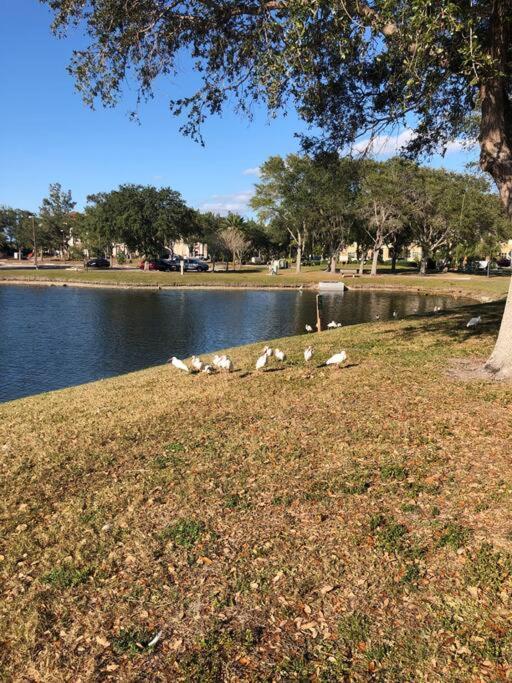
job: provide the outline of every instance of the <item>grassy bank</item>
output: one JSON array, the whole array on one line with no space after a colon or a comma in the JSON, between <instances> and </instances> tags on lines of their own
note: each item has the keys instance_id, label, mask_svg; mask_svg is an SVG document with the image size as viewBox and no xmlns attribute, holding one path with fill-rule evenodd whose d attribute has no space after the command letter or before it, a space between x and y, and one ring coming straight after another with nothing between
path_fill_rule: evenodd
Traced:
<instances>
[{"instance_id":1,"label":"grassy bank","mask_svg":"<svg viewBox=\"0 0 512 683\"><path fill-rule=\"evenodd\" d=\"M193 287L197 286L232 287L316 287L319 281L344 281L348 287L372 287L401 288L425 291L433 290L438 292L495 299L505 296L509 282L509 277L497 277L489 278L474 275L442 274L421 277L414 273L399 274L393 275L385 271L377 276L352 277L349 272L342 278L340 274L331 274L317 268L305 268L299 275L292 269L280 271L279 276L270 276L266 269L245 269L241 271L196 273L187 274L122 270L103 271L39 270L6 269L2 268L0 272L0 282L12 282L95 285L101 286L148 287Z\"/></svg>"},{"instance_id":2,"label":"grassy bank","mask_svg":"<svg viewBox=\"0 0 512 683\"><path fill-rule=\"evenodd\" d=\"M451 314L384 324L375 323L279 341L290 357L285 365L257 375L252 366L262 344L231 352L238 371L228 376L185 376L166 366L0 406L0 591L0 680L243 681L497 681L510 679L512 655L512 477L510 462L512 387L463 382L445 375L452 358L484 357L490 350L501 310L499 304L485 304ZM344 347L348 352L349 366L339 370L320 366L325 357ZM467 332L463 322L478 310L485 321L476 333ZM316 347L315 363L305 368L301 352L308 341ZM147 644L161 630L161 638L153 648Z\"/></svg>"}]
</instances>

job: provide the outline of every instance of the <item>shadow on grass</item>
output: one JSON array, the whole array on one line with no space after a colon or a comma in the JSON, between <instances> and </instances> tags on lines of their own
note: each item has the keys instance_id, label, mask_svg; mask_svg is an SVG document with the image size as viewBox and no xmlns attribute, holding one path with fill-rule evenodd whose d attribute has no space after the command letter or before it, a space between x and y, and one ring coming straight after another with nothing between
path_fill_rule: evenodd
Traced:
<instances>
[{"instance_id":1,"label":"shadow on grass","mask_svg":"<svg viewBox=\"0 0 512 683\"><path fill-rule=\"evenodd\" d=\"M499 330L505 303L502 301L479 304L474 304L463 306L454 310L420 317L421 324L408 325L396 333L409 339L426 334L444 335L454 341L461 343L467 340L469 336L475 336L483 338L495 337ZM481 323L475 328L467 328L467 322L473 317L481 316ZM412 322L415 318L406 319Z\"/></svg>"},{"instance_id":2,"label":"shadow on grass","mask_svg":"<svg viewBox=\"0 0 512 683\"><path fill-rule=\"evenodd\" d=\"M260 268L243 267L241 270L235 270L231 269L227 271L223 268L219 268L217 263L215 270L209 269L209 273L221 274L232 275L251 274L258 273L262 273L269 272L264 269Z\"/></svg>"},{"instance_id":3,"label":"shadow on grass","mask_svg":"<svg viewBox=\"0 0 512 683\"><path fill-rule=\"evenodd\" d=\"M340 370L344 370L352 368L357 367L361 364L359 363L349 363L342 366L332 365L327 365L325 362L315 366L318 369L328 367L332 367L337 369Z\"/></svg>"}]
</instances>

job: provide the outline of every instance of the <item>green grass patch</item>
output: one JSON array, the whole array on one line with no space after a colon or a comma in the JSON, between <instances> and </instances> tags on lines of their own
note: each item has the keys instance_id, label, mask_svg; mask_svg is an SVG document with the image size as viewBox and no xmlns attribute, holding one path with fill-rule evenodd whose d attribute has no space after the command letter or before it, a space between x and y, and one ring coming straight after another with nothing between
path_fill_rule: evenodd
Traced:
<instances>
[{"instance_id":1,"label":"green grass patch","mask_svg":"<svg viewBox=\"0 0 512 683\"><path fill-rule=\"evenodd\" d=\"M179 520L163 529L160 533L160 538L164 541L170 541L179 546L189 549L193 547L199 540L205 529L204 523L193 519L179 519Z\"/></svg>"},{"instance_id":2,"label":"green grass patch","mask_svg":"<svg viewBox=\"0 0 512 683\"><path fill-rule=\"evenodd\" d=\"M86 582L91 575L93 571L91 567L86 567L81 569L68 565L62 565L51 570L42 577L42 582L56 588L63 589L73 588Z\"/></svg>"}]
</instances>

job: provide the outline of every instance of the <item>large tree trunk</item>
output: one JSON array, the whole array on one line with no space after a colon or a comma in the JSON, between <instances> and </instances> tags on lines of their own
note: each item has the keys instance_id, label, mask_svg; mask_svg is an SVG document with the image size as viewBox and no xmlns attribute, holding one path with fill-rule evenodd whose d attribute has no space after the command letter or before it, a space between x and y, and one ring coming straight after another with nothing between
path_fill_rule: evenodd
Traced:
<instances>
[{"instance_id":1,"label":"large tree trunk","mask_svg":"<svg viewBox=\"0 0 512 683\"><path fill-rule=\"evenodd\" d=\"M512 378L512 277L511 280L507 300L497 341L493 351L485 366L489 371L501 378Z\"/></svg>"},{"instance_id":2,"label":"large tree trunk","mask_svg":"<svg viewBox=\"0 0 512 683\"><path fill-rule=\"evenodd\" d=\"M427 254L423 251L422 257L420 263L420 274L421 276L425 276L427 274L429 255Z\"/></svg>"},{"instance_id":3,"label":"large tree trunk","mask_svg":"<svg viewBox=\"0 0 512 683\"><path fill-rule=\"evenodd\" d=\"M331 273L336 273L336 268L337 260L336 255L335 253L331 255L330 260L330 265L329 269Z\"/></svg>"},{"instance_id":4,"label":"large tree trunk","mask_svg":"<svg viewBox=\"0 0 512 683\"><path fill-rule=\"evenodd\" d=\"M296 264L296 271L298 274L301 270L302 252L302 237L299 232L297 243Z\"/></svg>"},{"instance_id":5,"label":"large tree trunk","mask_svg":"<svg viewBox=\"0 0 512 683\"><path fill-rule=\"evenodd\" d=\"M492 176L497 185L502 203L508 214L512 219L512 109L508 93L508 79L510 75L508 61L508 53L511 34L509 2L494 2L492 20L489 32L489 37L491 44L491 55L495 62L495 73L482 83L480 89L481 104L480 151L480 167ZM512 280L511 282L505 308L496 345L485 367L500 378L512 378Z\"/></svg>"},{"instance_id":6,"label":"large tree trunk","mask_svg":"<svg viewBox=\"0 0 512 683\"><path fill-rule=\"evenodd\" d=\"M375 247L373 250L372 263L370 275L372 276L376 276L377 274L378 257L379 257L380 248Z\"/></svg>"},{"instance_id":7,"label":"large tree trunk","mask_svg":"<svg viewBox=\"0 0 512 683\"><path fill-rule=\"evenodd\" d=\"M364 274L364 269L365 257L364 253L362 253L359 264L358 274L361 276Z\"/></svg>"},{"instance_id":8,"label":"large tree trunk","mask_svg":"<svg viewBox=\"0 0 512 683\"><path fill-rule=\"evenodd\" d=\"M396 273L397 254L396 249L393 249L392 253L391 264L391 271L392 273Z\"/></svg>"}]
</instances>

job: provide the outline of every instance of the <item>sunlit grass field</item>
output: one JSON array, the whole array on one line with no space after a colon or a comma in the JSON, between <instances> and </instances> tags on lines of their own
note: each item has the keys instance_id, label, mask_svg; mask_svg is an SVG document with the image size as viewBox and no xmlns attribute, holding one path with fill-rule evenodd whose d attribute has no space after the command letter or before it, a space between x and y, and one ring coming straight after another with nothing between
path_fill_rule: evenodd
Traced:
<instances>
[{"instance_id":1,"label":"sunlit grass field","mask_svg":"<svg viewBox=\"0 0 512 683\"><path fill-rule=\"evenodd\" d=\"M264 373L253 369L263 344L230 350L236 370L233 374L187 375L167 366L0 405L0 680L12 681L504 681L510 679L512 656L512 471L510 465L512 386L461 381L447 374L453 359L485 358L492 346L502 305L490 302L436 316L357 326L274 341L289 355L284 365L272 360ZM326 357L343 348L348 352L346 368L323 367ZM475 333L465 329L466 319L481 312L483 324ZM307 342L315 347L313 362L306 366L302 354Z\"/></svg>"}]
</instances>

